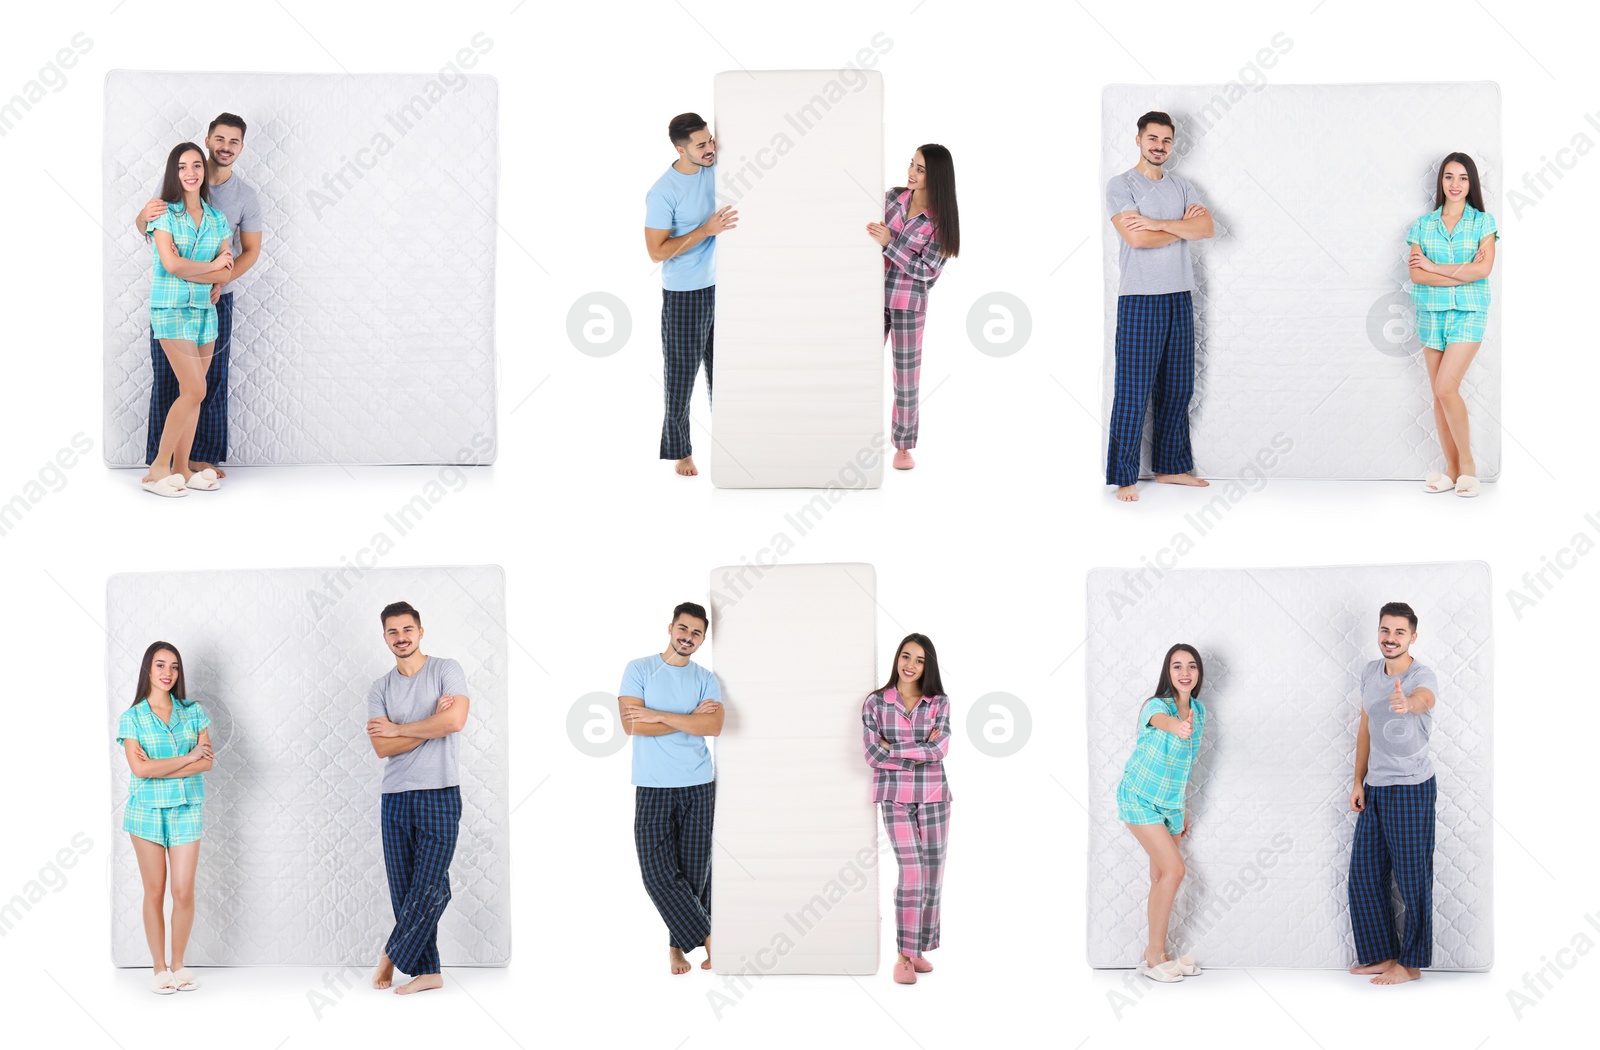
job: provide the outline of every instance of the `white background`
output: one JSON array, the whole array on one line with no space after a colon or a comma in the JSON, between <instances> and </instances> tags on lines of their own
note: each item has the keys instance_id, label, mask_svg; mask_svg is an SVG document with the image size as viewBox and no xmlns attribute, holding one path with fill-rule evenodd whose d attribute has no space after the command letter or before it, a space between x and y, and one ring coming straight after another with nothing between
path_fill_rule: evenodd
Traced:
<instances>
[{"instance_id":1,"label":"white background","mask_svg":"<svg viewBox=\"0 0 1600 1050\"><path fill-rule=\"evenodd\" d=\"M1073 1047L1161 1042L1339 1047L1384 1042L1469 1046L1548 1045L1587 1028L1600 960L1568 950L1599 908L1588 753L1592 605L1600 558L1579 557L1551 592L1517 615L1504 593L1583 533L1600 536L1600 500L1589 481L1595 359L1586 229L1600 161L1570 153L1563 180L1504 214L1505 478L1476 501L1422 497L1412 484L1271 483L1248 495L1180 564L1222 566L1486 558L1495 570L1500 668L1497 740L1497 967L1488 974L1430 974L1418 985L1382 990L1336 972L1216 972L1113 1009L1124 975L1083 965L1083 571L1093 565L1138 565L1170 545L1196 495L1152 490L1136 508L1111 502L1098 463L1101 336L1099 90L1106 82L1232 80L1279 31L1295 41L1270 82L1492 79L1502 84L1508 188L1584 134L1600 142L1590 26L1551 4L1235 4L1225 17L1192 4L959 5L943 0L818 5L457 3L369 9L330 1L186 5L104 1L30 6L0 33L0 98L20 89L79 31L93 49L0 139L10 380L0 499L23 493L32 508L0 537L13 710L0 900L25 890L78 833L93 845L1 939L8 1037L131 1047L207 1041L260 1047L337 1045L370 1034L491 1046L966 1046L999 1036ZM448 972L448 990L405 1001L357 989L317 1016L307 999L320 970L211 970L198 994L157 1000L142 973L108 966L105 871L113 825L105 806L103 583L111 571L356 563L392 511L439 478L455 489L381 561L387 565L497 561L508 569L512 654L514 963L506 970ZM501 87L500 462L457 477L434 468L237 470L222 493L158 502L100 464L100 256L109 235L99 227L101 77L108 68L435 72L479 31L495 42L478 67ZM704 593L710 566L759 559L781 531L796 542L784 561L868 560L878 567L881 655L907 629L937 640L960 718L981 694L1014 693L1032 711L1032 739L1010 759L984 758L962 730L948 764L956 795L939 969L913 989L877 977L767 980L718 1013L710 975L667 976L661 927L637 881L626 754L587 758L566 737L566 711L580 695L614 690L624 661L660 648L672 604ZM663 127L681 109L711 114L712 74L732 68L840 67L884 32L889 172L930 139L954 152L966 241L932 295L919 468L845 497L804 537L784 523L810 494L718 491L654 461L660 416L657 279L641 245L642 193L672 158ZM995 289L1019 295L1032 309L1032 338L1012 357L980 354L965 336L968 306ZM567 342L567 308L595 289L624 298L634 335L619 353L597 360ZM1573 968L1519 1018L1506 999L1527 972L1559 959ZM79 432L95 443L90 455L37 490L27 486ZM835 640L823 623L781 660L824 660ZM1286 126L1280 140L1317 180L1317 142ZM1339 186L1327 185L1327 221L1337 221ZM388 659L374 634L372 673Z\"/></svg>"}]
</instances>

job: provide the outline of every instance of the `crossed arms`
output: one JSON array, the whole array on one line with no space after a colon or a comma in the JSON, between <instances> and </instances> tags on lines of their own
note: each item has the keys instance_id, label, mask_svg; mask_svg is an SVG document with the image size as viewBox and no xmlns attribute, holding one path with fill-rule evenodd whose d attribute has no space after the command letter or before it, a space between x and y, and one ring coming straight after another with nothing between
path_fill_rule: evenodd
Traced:
<instances>
[{"instance_id":1,"label":"crossed arms","mask_svg":"<svg viewBox=\"0 0 1600 1050\"><path fill-rule=\"evenodd\" d=\"M690 714L676 714L647 708L641 697L618 696L619 710L625 733L631 736L660 736L678 732L704 737L719 736L723 726L725 714L722 704L715 700L703 700Z\"/></svg>"},{"instance_id":2,"label":"crossed arms","mask_svg":"<svg viewBox=\"0 0 1600 1050\"><path fill-rule=\"evenodd\" d=\"M883 736L875 714L869 705L863 708L863 744L869 766L881 769L909 770L925 762L940 762L947 757L950 743L948 713L940 715L925 740L902 746L894 746Z\"/></svg>"},{"instance_id":3,"label":"crossed arms","mask_svg":"<svg viewBox=\"0 0 1600 1050\"><path fill-rule=\"evenodd\" d=\"M1180 240L1210 239L1214 234L1214 225L1210 212L1202 204L1194 203L1186 209L1183 218L1174 220L1163 220L1144 217L1136 210L1123 211L1112 216L1111 221L1117 232L1129 246L1136 248L1159 248Z\"/></svg>"},{"instance_id":4,"label":"crossed arms","mask_svg":"<svg viewBox=\"0 0 1600 1050\"><path fill-rule=\"evenodd\" d=\"M1414 284L1447 287L1470 283L1488 277L1494 266L1497 236L1492 233L1483 238L1472 262L1460 264L1439 263L1431 262L1418 244L1412 243L1408 262L1410 279Z\"/></svg>"},{"instance_id":5,"label":"crossed arms","mask_svg":"<svg viewBox=\"0 0 1600 1050\"><path fill-rule=\"evenodd\" d=\"M374 751L382 759L411 751L429 739L435 739L459 732L465 727L471 702L468 696L446 694L437 702L435 714L416 722L395 724L386 717L371 718L365 726Z\"/></svg>"},{"instance_id":6,"label":"crossed arms","mask_svg":"<svg viewBox=\"0 0 1600 1050\"><path fill-rule=\"evenodd\" d=\"M236 259L232 254L230 243L225 241L217 258L208 263L183 259L177 252L169 234L163 237L163 231L156 231L155 239L163 267L174 276L197 283L225 284L240 277L252 267L259 257L262 237L261 231L239 231L242 252ZM136 228L142 237L148 233L148 224L167 209L166 202L154 197L141 208L135 219Z\"/></svg>"},{"instance_id":7,"label":"crossed arms","mask_svg":"<svg viewBox=\"0 0 1600 1050\"><path fill-rule=\"evenodd\" d=\"M147 779L181 778L209 771L213 768L213 751L209 736L209 730L201 730L195 748L186 754L166 759L150 759L134 737L124 739L125 752L131 771L137 776Z\"/></svg>"}]
</instances>

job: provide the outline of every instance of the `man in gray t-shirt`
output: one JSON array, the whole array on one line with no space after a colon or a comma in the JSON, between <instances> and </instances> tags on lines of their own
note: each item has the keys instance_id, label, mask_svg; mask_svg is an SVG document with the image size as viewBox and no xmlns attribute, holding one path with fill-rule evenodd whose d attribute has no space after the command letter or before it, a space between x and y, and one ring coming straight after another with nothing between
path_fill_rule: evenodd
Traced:
<instances>
[{"instance_id":1,"label":"man in gray t-shirt","mask_svg":"<svg viewBox=\"0 0 1600 1050\"><path fill-rule=\"evenodd\" d=\"M1114 403L1109 428L1106 479L1122 502L1136 502L1146 408L1152 408L1152 463L1157 482L1197 486L1209 484L1193 475L1188 414L1194 376L1194 331L1192 293L1196 287L1188 241L1212 237L1213 221L1190 182L1163 169L1172 152L1176 126L1168 114L1153 110L1138 118L1136 140L1141 159L1134 167L1112 178L1106 187L1107 212L1119 238L1119 291L1115 345Z\"/></svg>"},{"instance_id":2,"label":"man in gray t-shirt","mask_svg":"<svg viewBox=\"0 0 1600 1050\"><path fill-rule=\"evenodd\" d=\"M418 610L403 601L386 606L380 615L385 642L396 659L395 668L376 680L368 691L366 730L375 753L385 761L382 785L381 821L385 864L395 923L373 978L374 988L390 988L396 968L413 979L394 990L401 995L443 986L437 944L437 924L450 897L449 868L455 848L461 811L458 765L458 737L466 723L470 706L463 671L454 660L426 656L421 650L423 631Z\"/></svg>"},{"instance_id":3,"label":"man in gray t-shirt","mask_svg":"<svg viewBox=\"0 0 1600 1050\"><path fill-rule=\"evenodd\" d=\"M1431 964L1431 903L1435 836L1436 782L1428 749L1438 685L1434 672L1409 654L1416 637L1417 614L1406 603L1392 602L1380 608L1378 640L1382 657L1364 667L1360 684L1361 711L1356 741L1355 774L1349 805L1357 814L1348 880L1348 895L1357 959L1350 972L1371 975L1373 984L1395 984L1419 978L1421 969ZM1404 905L1404 932L1397 939L1391 900L1391 871Z\"/></svg>"},{"instance_id":4,"label":"man in gray t-shirt","mask_svg":"<svg viewBox=\"0 0 1600 1050\"><path fill-rule=\"evenodd\" d=\"M219 465L227 459L228 370L231 356L234 283L256 263L260 255L263 226L260 202L255 189L233 172L233 164L244 148L246 125L242 117L224 112L211 121L206 139L208 201L224 214L232 231L233 267L192 278L197 283L212 283L211 300L217 311L217 336L206 378L206 390L189 458L195 470L215 469L219 478L227 476ZM166 415L179 393L179 385L162 348L151 331L153 383L147 432L147 462L155 460ZM148 223L166 211L167 204L157 196L142 206L135 220L140 235L146 235Z\"/></svg>"}]
</instances>

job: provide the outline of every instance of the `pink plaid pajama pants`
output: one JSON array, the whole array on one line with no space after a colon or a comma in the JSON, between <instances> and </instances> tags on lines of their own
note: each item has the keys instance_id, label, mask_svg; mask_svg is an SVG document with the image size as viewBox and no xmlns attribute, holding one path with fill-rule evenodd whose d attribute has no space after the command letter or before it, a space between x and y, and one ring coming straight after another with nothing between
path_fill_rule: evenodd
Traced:
<instances>
[{"instance_id":1,"label":"pink plaid pajama pants","mask_svg":"<svg viewBox=\"0 0 1600 1050\"><path fill-rule=\"evenodd\" d=\"M900 953L911 959L939 946L940 897L947 842L950 803L946 801L903 804L886 801L880 803L884 823L899 866L899 876L894 897Z\"/></svg>"},{"instance_id":2,"label":"pink plaid pajama pants","mask_svg":"<svg viewBox=\"0 0 1600 1050\"><path fill-rule=\"evenodd\" d=\"M919 416L919 384L925 311L886 308L884 312L885 336L891 343L893 368L894 401L891 417L891 439L895 449L911 449L916 446Z\"/></svg>"}]
</instances>

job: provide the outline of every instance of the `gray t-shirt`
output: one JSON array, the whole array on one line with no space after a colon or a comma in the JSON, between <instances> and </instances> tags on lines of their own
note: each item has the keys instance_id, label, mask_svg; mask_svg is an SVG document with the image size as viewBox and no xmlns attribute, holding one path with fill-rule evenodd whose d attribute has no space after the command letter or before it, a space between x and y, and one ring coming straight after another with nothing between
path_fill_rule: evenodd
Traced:
<instances>
[{"instance_id":1,"label":"gray t-shirt","mask_svg":"<svg viewBox=\"0 0 1600 1050\"><path fill-rule=\"evenodd\" d=\"M397 667L376 680L368 691L367 704L369 718L385 717L396 724L420 721L434 715L442 695L467 696L467 684L461 666L452 659L429 656L416 674L409 677L401 675ZM444 788L459 784L458 762L459 732L426 740L410 751L385 759L382 790L384 794L414 790Z\"/></svg>"},{"instance_id":2,"label":"gray t-shirt","mask_svg":"<svg viewBox=\"0 0 1600 1050\"><path fill-rule=\"evenodd\" d=\"M259 199L256 190L235 173L224 183L210 186L210 203L226 216L232 232L231 247L236 258L243 251L240 232L259 232L263 229ZM232 292L232 281L222 287L222 294Z\"/></svg>"},{"instance_id":3,"label":"gray t-shirt","mask_svg":"<svg viewBox=\"0 0 1600 1050\"><path fill-rule=\"evenodd\" d=\"M1385 672L1385 661L1380 658L1367 665L1361 678L1361 698L1368 720L1370 747L1366 785L1385 786L1422 783L1434 775L1429 750L1432 713L1400 714L1391 710L1390 701L1394 687L1394 679ZM1408 696L1420 688L1426 688L1438 695L1437 678L1432 670L1413 658L1411 665L1399 676L1401 689Z\"/></svg>"},{"instance_id":4,"label":"gray t-shirt","mask_svg":"<svg viewBox=\"0 0 1600 1050\"><path fill-rule=\"evenodd\" d=\"M1119 295L1156 295L1195 290L1196 286L1188 241L1181 239L1159 248L1132 248L1119 233ZM1165 172L1160 180L1149 179L1133 168L1112 178L1106 186L1107 215L1113 216L1123 212L1136 211L1145 217L1164 220L1181 219L1189 206L1200 201L1191 183L1173 172Z\"/></svg>"}]
</instances>

